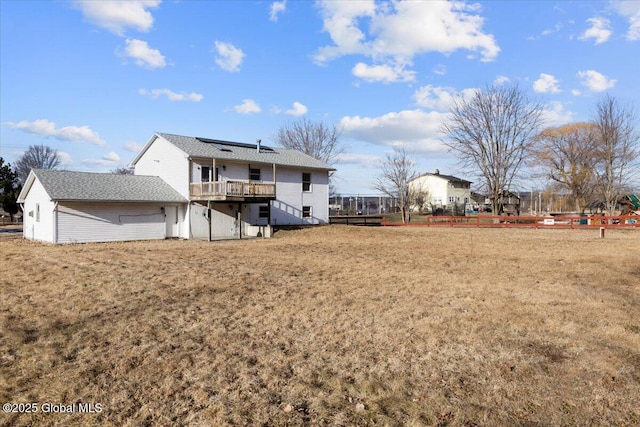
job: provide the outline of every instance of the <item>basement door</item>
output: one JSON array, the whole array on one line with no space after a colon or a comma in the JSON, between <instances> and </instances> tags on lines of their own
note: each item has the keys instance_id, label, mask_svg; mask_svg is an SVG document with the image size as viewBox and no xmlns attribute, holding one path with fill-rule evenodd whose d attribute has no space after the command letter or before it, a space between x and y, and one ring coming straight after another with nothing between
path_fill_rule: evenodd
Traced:
<instances>
[{"instance_id":1,"label":"basement door","mask_svg":"<svg viewBox=\"0 0 640 427\"><path fill-rule=\"evenodd\" d=\"M180 237L180 229L179 225L180 221L180 206L176 205L169 205L165 207L166 236L168 238L173 238Z\"/></svg>"}]
</instances>

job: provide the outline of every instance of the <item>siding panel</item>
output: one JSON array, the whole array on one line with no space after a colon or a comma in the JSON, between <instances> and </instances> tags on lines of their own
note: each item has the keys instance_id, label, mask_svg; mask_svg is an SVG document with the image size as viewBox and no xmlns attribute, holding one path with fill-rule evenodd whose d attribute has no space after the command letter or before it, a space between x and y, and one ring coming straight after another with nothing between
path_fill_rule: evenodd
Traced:
<instances>
[{"instance_id":1,"label":"siding panel","mask_svg":"<svg viewBox=\"0 0 640 427\"><path fill-rule=\"evenodd\" d=\"M57 243L77 243L140 240L164 239L166 230L164 214L161 210L162 204L148 203L60 203L58 207L57 238Z\"/></svg>"},{"instance_id":2,"label":"siding panel","mask_svg":"<svg viewBox=\"0 0 640 427\"><path fill-rule=\"evenodd\" d=\"M31 188L27 194L23 208L24 209L23 224L23 234L24 238L54 243L54 209L55 203L51 201L49 196L39 180L35 179ZM39 218L37 218L37 205L39 205Z\"/></svg>"},{"instance_id":3,"label":"siding panel","mask_svg":"<svg viewBox=\"0 0 640 427\"><path fill-rule=\"evenodd\" d=\"M328 223L328 172L289 168L279 168L276 172L277 183L276 188L276 200L272 202L272 225L319 224ZM311 172L311 192L302 192L302 172ZM312 218L303 218L302 206L312 206Z\"/></svg>"},{"instance_id":4,"label":"siding panel","mask_svg":"<svg viewBox=\"0 0 640 427\"><path fill-rule=\"evenodd\" d=\"M159 176L172 187L182 195L185 199L189 199L189 162L186 154L173 145L162 138L157 138L149 147L143 156L138 161L135 166L135 175L142 175Z\"/></svg>"}]
</instances>

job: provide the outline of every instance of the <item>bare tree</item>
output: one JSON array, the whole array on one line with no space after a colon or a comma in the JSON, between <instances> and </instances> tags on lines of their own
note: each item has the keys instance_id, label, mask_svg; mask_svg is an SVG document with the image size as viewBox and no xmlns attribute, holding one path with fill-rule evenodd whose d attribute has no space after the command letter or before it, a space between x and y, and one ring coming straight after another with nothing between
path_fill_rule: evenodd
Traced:
<instances>
[{"instance_id":1,"label":"bare tree","mask_svg":"<svg viewBox=\"0 0 640 427\"><path fill-rule=\"evenodd\" d=\"M15 164L15 168L20 182L24 183L29 173L33 168L40 169L56 169L60 164L61 160L57 150L47 146L41 145L33 145L28 148L22 156Z\"/></svg>"},{"instance_id":2,"label":"bare tree","mask_svg":"<svg viewBox=\"0 0 640 427\"><path fill-rule=\"evenodd\" d=\"M532 103L518 85L500 86L493 85L483 90L477 90L469 99L458 95L450 112L450 117L442 126L441 130L445 137L445 143L458 157L462 166L476 171L492 201L493 213L499 210L499 196L502 191L509 191L513 181L517 175L534 141L533 137L541 124L543 107L540 103Z\"/></svg>"},{"instance_id":3,"label":"bare tree","mask_svg":"<svg viewBox=\"0 0 640 427\"><path fill-rule=\"evenodd\" d=\"M538 134L536 138L539 143L535 149L532 163L543 170L544 175L555 183L560 189L569 191L574 202L576 211L583 212L586 206L591 200L594 193L596 166L597 162L596 143L598 129L594 124L581 122L547 129Z\"/></svg>"},{"instance_id":4,"label":"bare tree","mask_svg":"<svg viewBox=\"0 0 640 427\"><path fill-rule=\"evenodd\" d=\"M409 183L413 179L418 175L415 168L414 162L408 158L405 148L394 148L393 154L387 154L386 158L381 167L381 172L374 186L375 189L397 200L400 208L403 223L407 223L408 212L411 204L415 202Z\"/></svg>"},{"instance_id":5,"label":"bare tree","mask_svg":"<svg viewBox=\"0 0 640 427\"><path fill-rule=\"evenodd\" d=\"M345 151L340 142L342 129L335 125L330 126L322 122L314 122L304 117L302 119L287 123L280 128L274 140L279 145L285 148L299 150L329 165L335 164L337 157Z\"/></svg>"},{"instance_id":6,"label":"bare tree","mask_svg":"<svg viewBox=\"0 0 640 427\"><path fill-rule=\"evenodd\" d=\"M134 175L134 170L133 168L125 167L119 167L110 171L111 174L126 175Z\"/></svg>"},{"instance_id":7,"label":"bare tree","mask_svg":"<svg viewBox=\"0 0 640 427\"><path fill-rule=\"evenodd\" d=\"M608 215L612 215L616 209L617 203L623 195L625 187L637 171L636 163L640 155L638 146L639 136L634 126L636 118L632 108L621 105L614 97L607 95L597 103L594 123L598 130L596 151L598 158L598 164L596 171L598 189L605 204L605 210Z\"/></svg>"}]
</instances>

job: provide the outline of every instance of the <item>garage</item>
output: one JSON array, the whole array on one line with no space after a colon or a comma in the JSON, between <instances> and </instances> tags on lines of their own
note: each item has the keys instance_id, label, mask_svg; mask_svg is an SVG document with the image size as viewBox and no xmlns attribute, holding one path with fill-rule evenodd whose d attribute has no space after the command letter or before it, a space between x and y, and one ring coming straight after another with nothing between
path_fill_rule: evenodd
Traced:
<instances>
[{"instance_id":1,"label":"garage","mask_svg":"<svg viewBox=\"0 0 640 427\"><path fill-rule=\"evenodd\" d=\"M180 228L187 202L184 198L159 177L45 170L32 170L19 197L24 213L23 233L25 238L53 243L80 243L162 239L180 236Z\"/></svg>"}]
</instances>

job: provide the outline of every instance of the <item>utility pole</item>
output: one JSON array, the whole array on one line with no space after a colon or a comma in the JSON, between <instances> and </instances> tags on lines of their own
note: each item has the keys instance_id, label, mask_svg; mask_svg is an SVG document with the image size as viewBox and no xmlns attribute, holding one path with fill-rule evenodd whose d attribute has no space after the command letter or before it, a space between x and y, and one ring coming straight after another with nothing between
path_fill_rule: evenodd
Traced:
<instances>
[{"instance_id":1,"label":"utility pole","mask_svg":"<svg viewBox=\"0 0 640 427\"><path fill-rule=\"evenodd\" d=\"M542 202L541 193L539 190L539 201L538 205L540 213L541 215L542 213Z\"/></svg>"}]
</instances>

